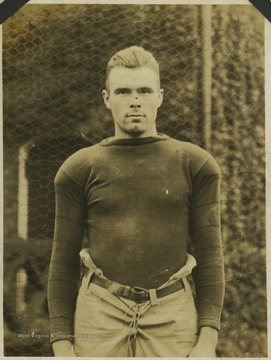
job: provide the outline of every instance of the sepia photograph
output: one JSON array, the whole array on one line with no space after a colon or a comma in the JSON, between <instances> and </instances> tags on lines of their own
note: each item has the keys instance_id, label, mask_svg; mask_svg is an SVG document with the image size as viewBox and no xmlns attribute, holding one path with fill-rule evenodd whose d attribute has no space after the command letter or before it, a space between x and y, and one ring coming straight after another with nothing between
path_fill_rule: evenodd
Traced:
<instances>
[{"instance_id":1,"label":"sepia photograph","mask_svg":"<svg viewBox=\"0 0 271 360\"><path fill-rule=\"evenodd\" d=\"M271 97L270 73L271 25L261 12L248 1L87 1L42 1L30 0L1 24L2 52L3 215L3 357L49 357L268 358L268 265L270 261L267 243L268 234L267 177L271 156L267 141L267 117L271 115L267 94Z\"/></svg>"}]
</instances>

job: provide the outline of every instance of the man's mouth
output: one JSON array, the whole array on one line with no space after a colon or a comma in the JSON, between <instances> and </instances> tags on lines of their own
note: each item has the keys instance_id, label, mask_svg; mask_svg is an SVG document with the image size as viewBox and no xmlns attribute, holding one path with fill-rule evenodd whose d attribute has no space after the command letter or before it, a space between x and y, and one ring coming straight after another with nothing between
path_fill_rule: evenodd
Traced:
<instances>
[{"instance_id":1,"label":"man's mouth","mask_svg":"<svg viewBox=\"0 0 271 360\"><path fill-rule=\"evenodd\" d=\"M136 123L141 121L141 119L145 116L142 114L137 113L135 114L130 114L129 113L128 118L132 120L132 122Z\"/></svg>"}]
</instances>

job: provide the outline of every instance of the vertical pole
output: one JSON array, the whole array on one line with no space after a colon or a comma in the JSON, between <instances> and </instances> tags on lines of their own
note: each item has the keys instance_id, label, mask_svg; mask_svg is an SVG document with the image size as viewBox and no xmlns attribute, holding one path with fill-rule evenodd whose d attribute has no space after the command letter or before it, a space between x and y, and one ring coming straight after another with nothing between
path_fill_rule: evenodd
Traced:
<instances>
[{"instance_id":1,"label":"vertical pole","mask_svg":"<svg viewBox=\"0 0 271 360\"><path fill-rule=\"evenodd\" d=\"M201 18L202 28L203 50L203 76L202 80L203 102L204 124L204 144L206 149L210 150L211 146L212 124L212 118L211 114L212 106L212 5L201 5Z\"/></svg>"},{"instance_id":2,"label":"vertical pole","mask_svg":"<svg viewBox=\"0 0 271 360\"><path fill-rule=\"evenodd\" d=\"M3 168L3 152L4 154L3 147L3 97L3 81L1 76L0 87L0 135L1 139L0 158L0 164L2 170ZM3 64L2 59L2 30L2 26L0 26L0 70L2 75L2 65ZM0 203L2 219L3 219L4 211L4 194L3 194L0 199ZM4 191L3 186L4 186L3 181L4 175L1 176L0 184L2 191ZM1 234L4 234L4 227L3 220L0 225L0 228ZM0 247L1 250L3 250L3 244L4 242L2 240ZM2 274L3 269L0 273L2 276Z\"/></svg>"},{"instance_id":3,"label":"vertical pole","mask_svg":"<svg viewBox=\"0 0 271 360\"><path fill-rule=\"evenodd\" d=\"M28 237L28 206L29 186L27 177L26 168L28 156L29 146L28 144L25 144L20 147L19 151L18 160L19 165L18 174L18 237L20 241L26 242ZM18 318L22 319L26 307L25 300L25 292L27 281L27 275L25 270L21 267L22 268L17 269L16 278L16 313Z\"/></svg>"},{"instance_id":4,"label":"vertical pole","mask_svg":"<svg viewBox=\"0 0 271 360\"><path fill-rule=\"evenodd\" d=\"M26 241L28 237L28 181L26 171L26 165L27 163L29 146L27 144L21 146L19 150L19 154L18 185L18 237Z\"/></svg>"}]
</instances>

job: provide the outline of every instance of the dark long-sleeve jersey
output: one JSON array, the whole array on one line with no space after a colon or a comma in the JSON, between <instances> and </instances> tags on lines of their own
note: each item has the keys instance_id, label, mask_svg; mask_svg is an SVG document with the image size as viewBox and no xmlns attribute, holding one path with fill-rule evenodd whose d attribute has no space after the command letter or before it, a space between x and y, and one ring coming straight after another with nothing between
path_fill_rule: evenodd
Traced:
<instances>
[{"instance_id":1,"label":"dark long-sleeve jersey","mask_svg":"<svg viewBox=\"0 0 271 360\"><path fill-rule=\"evenodd\" d=\"M119 139L109 138L96 145L80 150L67 159L59 170L55 179L56 201L56 212L55 231L49 276L48 291L49 309L52 333L73 334L73 320L80 276L80 265L79 254L85 232L88 240L89 251L94 262L108 278L122 284L147 288L157 288L185 264L189 241L193 246L197 262L194 277L196 288L199 318L199 327L208 326L219 329L221 311L224 293L224 273L220 221L220 171L217 164L211 155L196 145L178 141L164 135L158 135L153 137L137 139Z\"/></svg>"}]
</instances>

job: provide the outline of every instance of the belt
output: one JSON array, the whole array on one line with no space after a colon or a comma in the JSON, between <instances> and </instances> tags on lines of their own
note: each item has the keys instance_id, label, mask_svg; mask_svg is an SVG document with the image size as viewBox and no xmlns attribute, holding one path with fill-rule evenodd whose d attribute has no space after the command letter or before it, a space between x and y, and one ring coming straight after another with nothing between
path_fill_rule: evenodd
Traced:
<instances>
[{"instance_id":1,"label":"belt","mask_svg":"<svg viewBox=\"0 0 271 360\"><path fill-rule=\"evenodd\" d=\"M138 303L142 303L146 301L151 300L150 291L154 290L149 290L139 287L133 287L122 285L118 283L99 276L93 273L91 280L91 282L101 287L108 289L108 291L114 294L134 301ZM159 289L155 290L157 298L161 298L183 289L184 285L181 279L169 285Z\"/></svg>"}]
</instances>

